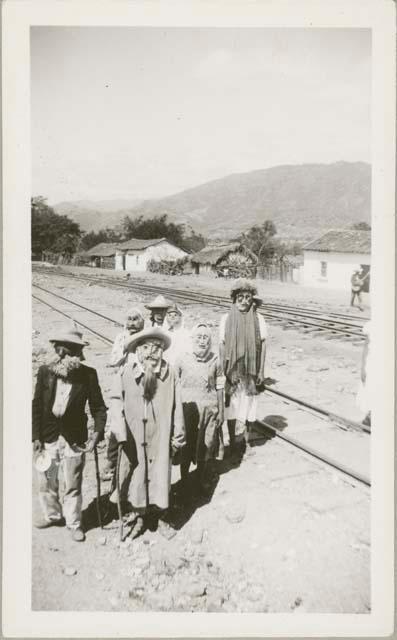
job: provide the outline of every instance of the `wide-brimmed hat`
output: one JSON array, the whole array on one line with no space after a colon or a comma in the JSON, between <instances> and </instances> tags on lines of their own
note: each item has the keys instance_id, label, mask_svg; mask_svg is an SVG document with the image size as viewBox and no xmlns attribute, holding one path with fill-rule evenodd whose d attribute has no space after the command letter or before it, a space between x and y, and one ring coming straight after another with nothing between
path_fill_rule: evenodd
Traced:
<instances>
[{"instance_id":1,"label":"wide-brimmed hat","mask_svg":"<svg viewBox=\"0 0 397 640\"><path fill-rule=\"evenodd\" d=\"M154 309L168 309L173 303L165 298L163 295L159 295L150 302L146 304L145 305L146 308L151 310Z\"/></svg>"},{"instance_id":2,"label":"wide-brimmed hat","mask_svg":"<svg viewBox=\"0 0 397 640\"><path fill-rule=\"evenodd\" d=\"M163 343L163 349L164 351L168 349L171 343L171 337L161 329L157 327L153 327L148 329L145 329L132 335L126 339L124 345L126 350L130 351L135 352L137 347L141 344L147 339L160 339Z\"/></svg>"},{"instance_id":3,"label":"wide-brimmed hat","mask_svg":"<svg viewBox=\"0 0 397 640\"><path fill-rule=\"evenodd\" d=\"M247 291L252 292L253 296L257 295L257 288L254 283L249 280L245 278L238 278L233 284L230 290L230 294L231 298L234 298L238 292L243 291Z\"/></svg>"},{"instance_id":4,"label":"wide-brimmed hat","mask_svg":"<svg viewBox=\"0 0 397 640\"><path fill-rule=\"evenodd\" d=\"M89 343L83 339L82 333L78 329L76 322L73 321L72 323L63 329L62 329L56 334L50 337L48 341L53 342L69 343L78 345L83 347L88 345Z\"/></svg>"}]
</instances>

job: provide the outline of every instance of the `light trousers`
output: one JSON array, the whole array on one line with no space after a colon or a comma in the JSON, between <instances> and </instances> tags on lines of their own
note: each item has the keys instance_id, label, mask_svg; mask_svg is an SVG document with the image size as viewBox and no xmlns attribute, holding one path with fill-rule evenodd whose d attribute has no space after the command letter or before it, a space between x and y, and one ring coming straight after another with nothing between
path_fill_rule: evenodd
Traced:
<instances>
[{"instance_id":1,"label":"light trousers","mask_svg":"<svg viewBox=\"0 0 397 640\"><path fill-rule=\"evenodd\" d=\"M82 479L85 460L85 454L81 452L77 446L68 444L61 435L57 441L50 443L44 443L45 449L51 457L51 465L46 472L38 472L39 482L39 500L46 520L59 520L64 516L67 526L73 530L81 526L82 502ZM65 485L65 491L63 501L63 510L60 503L59 494L59 471L61 467Z\"/></svg>"}]
</instances>

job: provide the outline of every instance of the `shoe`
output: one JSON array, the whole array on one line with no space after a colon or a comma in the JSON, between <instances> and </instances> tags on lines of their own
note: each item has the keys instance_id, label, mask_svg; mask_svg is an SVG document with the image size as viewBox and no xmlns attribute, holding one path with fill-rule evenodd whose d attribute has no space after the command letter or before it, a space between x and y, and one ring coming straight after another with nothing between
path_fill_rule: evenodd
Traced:
<instances>
[{"instance_id":1,"label":"shoe","mask_svg":"<svg viewBox=\"0 0 397 640\"><path fill-rule=\"evenodd\" d=\"M71 530L72 538L74 541L79 542L83 542L85 539L85 534L83 531L79 526L78 528L74 529Z\"/></svg>"},{"instance_id":2,"label":"shoe","mask_svg":"<svg viewBox=\"0 0 397 640\"><path fill-rule=\"evenodd\" d=\"M64 518L60 518L58 519L47 520L45 519L39 520L34 522L34 527L40 529L48 528L54 526L62 527L65 526L65 522Z\"/></svg>"}]
</instances>

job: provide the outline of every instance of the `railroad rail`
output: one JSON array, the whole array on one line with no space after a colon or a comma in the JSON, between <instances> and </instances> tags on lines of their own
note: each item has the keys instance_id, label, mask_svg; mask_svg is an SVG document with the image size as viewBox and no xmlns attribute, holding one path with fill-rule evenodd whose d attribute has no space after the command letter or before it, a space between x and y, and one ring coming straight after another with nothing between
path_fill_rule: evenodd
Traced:
<instances>
[{"instance_id":1,"label":"railroad rail","mask_svg":"<svg viewBox=\"0 0 397 640\"><path fill-rule=\"evenodd\" d=\"M283 304L265 303L260 306L259 313L271 322L275 322L286 328L297 328L313 334L322 335L328 338L336 338L347 339L360 342L366 339L362 331L362 324L358 323L355 316L353 322L347 320L334 314L323 313L309 309L293 307ZM179 289L166 287L159 285L145 284L129 278L128 283L118 281L114 278L62 272L55 268L33 266L33 271L41 273L54 274L71 279L124 289L129 291L134 290L144 293L162 294L181 302L203 304L225 308L230 308L230 299L225 296L194 291L190 289Z\"/></svg>"},{"instance_id":2,"label":"railroad rail","mask_svg":"<svg viewBox=\"0 0 397 640\"><path fill-rule=\"evenodd\" d=\"M273 389L265 385L266 391L271 394L280 397L288 402L296 405L303 409L308 410L324 417L338 426L342 428L357 431L362 431L369 434L371 431L369 427L361 423L356 422L305 401L297 398L279 390ZM92 314L108 321L117 326L121 327L124 325L115 319L101 313L95 310L47 289L37 284L31 285L42 291ZM92 330L87 325L81 325L90 331ZM34 296L32 296L42 302L43 301ZM71 318L71 316L64 314L67 317ZM112 342L107 338L105 340ZM102 337L101 334L96 334Z\"/></svg>"},{"instance_id":3,"label":"railroad rail","mask_svg":"<svg viewBox=\"0 0 397 640\"><path fill-rule=\"evenodd\" d=\"M274 426L269 424L265 421L257 420L257 430L269 431L275 436L310 455L318 460L367 486L371 486L370 478L356 471L349 468L335 460L287 435ZM266 392L275 393L297 404L302 408L307 408L327 417L334 422L336 418L345 424L350 424L352 428L356 430L367 431L364 425L352 422L313 405L306 403L281 392L270 389L266 387ZM48 307L67 318L72 319L78 324L107 344L112 344L113 340L80 321L34 294L32 294L33 299ZM118 326L122 324L111 318L73 301L48 290L38 285L32 285L39 289L86 311L109 321Z\"/></svg>"}]
</instances>

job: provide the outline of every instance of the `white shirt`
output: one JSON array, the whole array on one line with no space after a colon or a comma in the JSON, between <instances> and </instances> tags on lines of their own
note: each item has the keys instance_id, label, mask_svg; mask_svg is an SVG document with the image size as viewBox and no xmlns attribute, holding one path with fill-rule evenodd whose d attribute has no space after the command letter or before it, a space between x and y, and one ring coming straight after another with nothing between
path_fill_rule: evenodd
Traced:
<instances>
[{"instance_id":1,"label":"white shirt","mask_svg":"<svg viewBox=\"0 0 397 640\"><path fill-rule=\"evenodd\" d=\"M262 315L258 314L257 313L259 324L260 337L262 341L266 339L268 335L266 323ZM225 335L226 321L229 314L227 313L221 317L219 328L219 342L225 342Z\"/></svg>"},{"instance_id":2,"label":"white shirt","mask_svg":"<svg viewBox=\"0 0 397 640\"><path fill-rule=\"evenodd\" d=\"M70 382L66 381L61 378L58 378L56 384L56 393L54 402L52 410L53 415L59 418L63 416L66 410L72 386Z\"/></svg>"}]
</instances>

